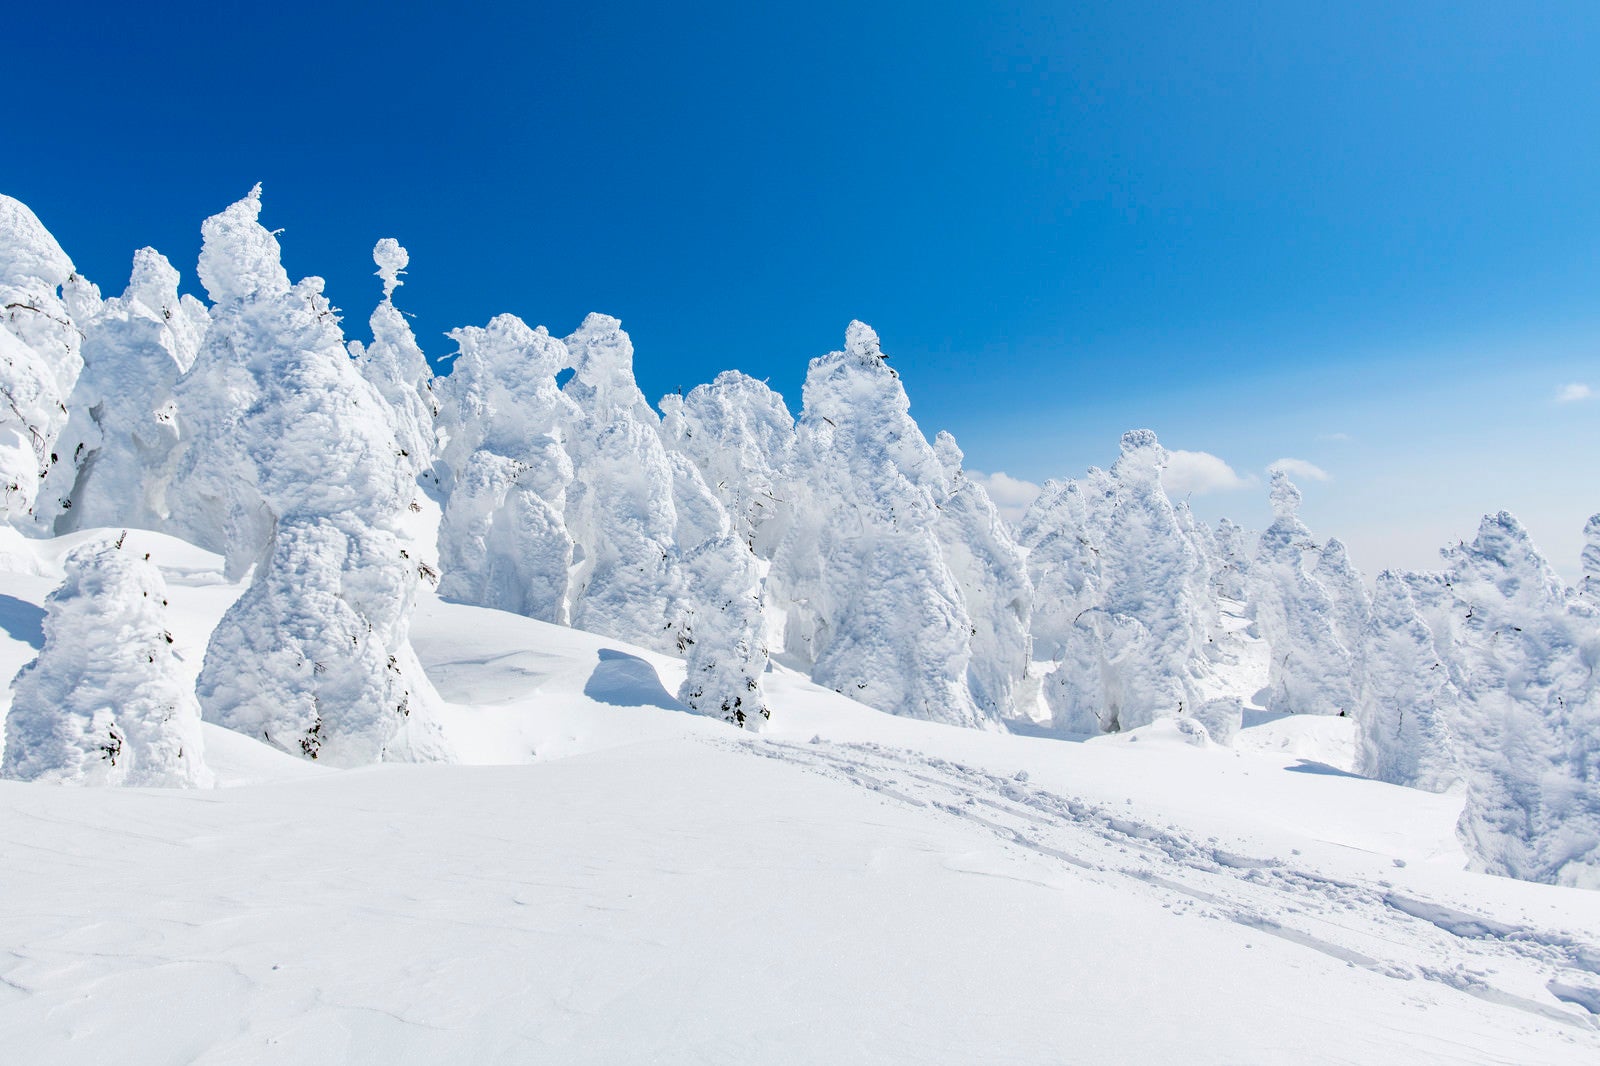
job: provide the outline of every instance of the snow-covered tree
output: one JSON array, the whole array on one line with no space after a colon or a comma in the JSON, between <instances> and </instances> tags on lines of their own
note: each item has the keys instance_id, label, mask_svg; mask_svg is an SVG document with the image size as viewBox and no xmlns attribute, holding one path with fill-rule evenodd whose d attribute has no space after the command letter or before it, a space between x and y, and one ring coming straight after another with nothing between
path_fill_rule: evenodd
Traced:
<instances>
[{"instance_id":1,"label":"snow-covered tree","mask_svg":"<svg viewBox=\"0 0 1600 1066\"><path fill-rule=\"evenodd\" d=\"M1092 466L1082 481L1049 479L1019 524L1017 538L1026 552L1026 564L1034 592L1031 629L1035 656L1060 663L1076 640L1075 631L1084 612L1098 605L1100 544L1115 485L1104 470Z\"/></svg>"},{"instance_id":2,"label":"snow-covered tree","mask_svg":"<svg viewBox=\"0 0 1600 1066\"><path fill-rule=\"evenodd\" d=\"M1339 636L1340 616L1331 593L1306 565L1306 554L1320 551L1298 513L1302 493L1282 471L1272 474L1271 495L1274 521L1262 535L1250 573L1249 598L1256 622L1271 651L1267 708L1279 712L1338 715L1355 709L1354 664L1351 651ZM1341 549L1330 558L1329 567L1335 567L1343 554Z\"/></svg>"},{"instance_id":3,"label":"snow-covered tree","mask_svg":"<svg viewBox=\"0 0 1600 1066\"><path fill-rule=\"evenodd\" d=\"M759 563L749 544L734 533L730 518L691 460L675 451L668 456L672 469L678 545L674 548L675 576L678 583L672 608L672 628L678 648L686 657L686 675L678 698L700 713L716 716L747 729L758 730L770 716L760 679L768 664L768 650L764 642Z\"/></svg>"},{"instance_id":4,"label":"snow-covered tree","mask_svg":"<svg viewBox=\"0 0 1600 1066\"><path fill-rule=\"evenodd\" d=\"M72 262L31 210L13 198L0 194L0 520L31 520L42 482L59 459L56 440L68 421L67 401L82 368L81 331L72 313L93 313L98 295L75 274Z\"/></svg>"},{"instance_id":5,"label":"snow-covered tree","mask_svg":"<svg viewBox=\"0 0 1600 1066\"><path fill-rule=\"evenodd\" d=\"M1566 590L1514 517L1504 512L1484 517L1475 540L1445 551L1446 572L1414 578L1413 591L1455 688L1458 708L1450 723L1468 796L1459 831L1478 869L1523 879L1600 888L1600 650L1600 610Z\"/></svg>"},{"instance_id":6,"label":"snow-covered tree","mask_svg":"<svg viewBox=\"0 0 1600 1066\"><path fill-rule=\"evenodd\" d=\"M663 435L669 447L691 458L734 522L735 531L761 559L768 559L785 532L793 510L785 481L795 442L795 422L781 396L764 383L736 371L723 371L711 384L697 386L685 396L669 395L660 401Z\"/></svg>"},{"instance_id":7,"label":"snow-covered tree","mask_svg":"<svg viewBox=\"0 0 1600 1066\"><path fill-rule=\"evenodd\" d=\"M556 387L556 373L569 363L566 347L543 328L532 329L513 315L500 315L483 328L465 327L450 334L460 347L451 374L437 383L446 442L442 451L443 482L447 496L439 537L442 595L459 601L505 610L561 625L569 621L568 582L575 547L562 514L575 470L563 440L568 426L578 420L577 406Z\"/></svg>"},{"instance_id":8,"label":"snow-covered tree","mask_svg":"<svg viewBox=\"0 0 1600 1066\"><path fill-rule=\"evenodd\" d=\"M210 786L212 778L204 763L199 705L175 655L166 617L166 587L158 569L138 552L123 548L120 537L115 543L96 542L74 550L65 560L65 582L47 598L42 651L13 679L13 703L5 722L6 744L0 774L9 778L70 784L179 787Z\"/></svg>"},{"instance_id":9,"label":"snow-covered tree","mask_svg":"<svg viewBox=\"0 0 1600 1066\"><path fill-rule=\"evenodd\" d=\"M1600 604L1600 513L1590 517L1584 528L1585 543L1581 556L1582 577L1580 587L1581 594L1594 603Z\"/></svg>"},{"instance_id":10,"label":"snow-covered tree","mask_svg":"<svg viewBox=\"0 0 1600 1066\"><path fill-rule=\"evenodd\" d=\"M935 529L945 563L957 584L973 630L966 683L978 708L995 720L1014 713L1017 686L1026 674L1031 656L1029 629L1033 592L1027 576L1024 555L983 486L967 478L962 468L963 454L951 433L939 432L934 447L945 469L948 491L938 502Z\"/></svg>"},{"instance_id":11,"label":"snow-covered tree","mask_svg":"<svg viewBox=\"0 0 1600 1066\"><path fill-rule=\"evenodd\" d=\"M1250 567L1250 552L1246 542L1245 531L1226 517L1218 521L1213 539L1216 546L1216 564L1213 571L1213 586L1220 597L1241 602L1246 597Z\"/></svg>"},{"instance_id":12,"label":"snow-covered tree","mask_svg":"<svg viewBox=\"0 0 1600 1066\"><path fill-rule=\"evenodd\" d=\"M245 422L263 402L263 383L271 378L273 358L282 346L275 338L294 332L300 308L288 309L291 288L276 238L257 223L261 205L259 184L248 197L202 223L203 244L197 274L212 300L211 322L194 362L174 387L180 442L173 461L174 471L167 495L169 532L223 556L227 578L240 581L268 553L274 516L256 481L255 443ZM320 321L333 319L327 308L315 313Z\"/></svg>"},{"instance_id":13,"label":"snow-covered tree","mask_svg":"<svg viewBox=\"0 0 1600 1066\"><path fill-rule=\"evenodd\" d=\"M166 527L166 497L178 435L174 390L180 375L193 363L210 318L200 301L177 293L179 274L154 248L136 251L130 281L123 296L103 301L97 312L83 321L83 368L69 400L69 420L59 439L60 460L51 470L37 511L42 521L50 521L56 534L102 526Z\"/></svg>"},{"instance_id":14,"label":"snow-covered tree","mask_svg":"<svg viewBox=\"0 0 1600 1066\"><path fill-rule=\"evenodd\" d=\"M1460 778L1450 724L1457 711L1457 697L1450 670L1438 653L1433 632L1419 614L1411 589L1412 583L1405 575L1386 570L1378 575L1368 624L1359 656L1358 719L1359 727L1358 768L1365 776L1440 793Z\"/></svg>"},{"instance_id":15,"label":"snow-covered tree","mask_svg":"<svg viewBox=\"0 0 1600 1066\"><path fill-rule=\"evenodd\" d=\"M889 367L871 327L852 321L847 331L845 349L812 360L806 380L795 449L796 518L775 552L768 580L769 599L783 608L782 637L784 649L813 666L813 679L878 709L908 716L970 726L992 721L967 687L973 627L957 582L944 559L938 533L938 504L949 490L941 463L909 414L909 402L896 372Z\"/></svg>"},{"instance_id":16,"label":"snow-covered tree","mask_svg":"<svg viewBox=\"0 0 1600 1066\"><path fill-rule=\"evenodd\" d=\"M1330 538L1318 553L1311 570L1312 577L1326 590L1332 605L1332 618L1335 634L1353 657L1364 643L1372 609L1371 597L1359 573L1350 562L1345 545L1336 538Z\"/></svg>"},{"instance_id":17,"label":"snow-covered tree","mask_svg":"<svg viewBox=\"0 0 1600 1066\"><path fill-rule=\"evenodd\" d=\"M431 469L435 448L435 420L440 408L433 391L433 374L408 322L392 301L394 290L404 283L398 277L409 263L408 251L392 238L384 238L374 247L373 258L384 289L383 299L369 319L374 340L368 347L352 340L348 346L362 373L384 397L394 414L395 435L403 457L417 475Z\"/></svg>"},{"instance_id":18,"label":"snow-covered tree","mask_svg":"<svg viewBox=\"0 0 1600 1066\"><path fill-rule=\"evenodd\" d=\"M1168 456L1150 430L1135 430L1122 437L1122 453L1093 502L1092 515L1083 527L1090 555L1089 598L1062 639L1062 665L1045 682L1044 693L1059 729L1072 732L1116 731L1149 724L1157 718L1194 715L1206 698L1205 682L1212 669L1214 635L1221 628L1209 570L1181 516L1164 491L1159 477Z\"/></svg>"},{"instance_id":19,"label":"snow-covered tree","mask_svg":"<svg viewBox=\"0 0 1600 1066\"><path fill-rule=\"evenodd\" d=\"M562 389L576 411L566 433L575 471L565 510L566 524L577 546L570 594L574 626L614 637L637 640L661 650L675 650L673 604L680 577L676 572L677 515L673 498L673 471L656 418L632 377L633 347L617 319L592 313L565 342L575 372Z\"/></svg>"},{"instance_id":20,"label":"snow-covered tree","mask_svg":"<svg viewBox=\"0 0 1600 1066\"><path fill-rule=\"evenodd\" d=\"M208 472L209 487L235 511L247 503L254 513L224 522L229 557L255 566L253 581L215 628L197 686L206 719L267 741L289 752L348 766L394 758L439 758L446 754L431 715L437 699L408 641L419 570L399 529L415 490L412 469L395 438L393 410L351 359L318 277L289 286L276 238L259 223L260 186L249 196L206 222L199 273L214 302L212 322L194 370L234 384L249 403L199 423L197 437L188 442L192 469L208 451L237 466Z\"/></svg>"}]
</instances>

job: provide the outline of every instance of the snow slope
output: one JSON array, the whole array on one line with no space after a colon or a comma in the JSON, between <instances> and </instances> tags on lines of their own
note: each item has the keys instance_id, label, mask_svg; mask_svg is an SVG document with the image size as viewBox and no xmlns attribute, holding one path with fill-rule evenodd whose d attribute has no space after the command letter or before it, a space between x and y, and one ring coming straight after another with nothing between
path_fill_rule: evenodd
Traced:
<instances>
[{"instance_id":1,"label":"snow slope","mask_svg":"<svg viewBox=\"0 0 1600 1066\"><path fill-rule=\"evenodd\" d=\"M1195 742L1175 720L1085 743L967 730L877 713L781 667L765 675L773 722L757 737L684 710L675 700L683 663L618 641L424 595L412 639L446 705L442 722L464 761L491 765L384 765L339 772L294 759L249 738L206 726L207 760L226 787L214 790L68 789L0 781L0 1022L9 1061L65 1063L802 1062L1593 1062L1600 1046L1600 894L1467 873L1454 830L1462 800L1356 778L1322 760L1350 754L1349 720L1318 718L1289 751L1274 716L1252 712L1235 750ZM158 534L130 531L127 547L149 552L169 585L175 650L196 671L209 631L241 588L221 580L222 559ZM0 671L11 672L34 654L39 608L53 577L0 576ZM37 544L44 573L100 530Z\"/></svg>"}]
</instances>

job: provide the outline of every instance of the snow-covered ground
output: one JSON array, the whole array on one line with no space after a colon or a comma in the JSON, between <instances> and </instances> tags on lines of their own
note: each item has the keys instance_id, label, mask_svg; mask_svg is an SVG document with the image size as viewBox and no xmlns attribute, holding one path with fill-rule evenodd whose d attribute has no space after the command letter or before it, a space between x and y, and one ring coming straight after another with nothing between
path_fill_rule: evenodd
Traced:
<instances>
[{"instance_id":1,"label":"snow-covered ground","mask_svg":"<svg viewBox=\"0 0 1600 1066\"><path fill-rule=\"evenodd\" d=\"M0 781L0 1058L15 1063L804 1062L1596 1062L1600 1041L1600 894L1467 873L1454 828L1462 800L1352 777L1352 721L1249 713L1234 749L1198 742L1174 720L1085 743L962 729L881 714L777 666L764 679L773 721L756 737L679 707L682 662L610 639L424 596L412 640L446 707L444 726L465 765L388 765L333 772L208 724L205 758L224 787L212 790L75 789ZM169 585L175 650L196 673L211 629L241 589L222 578L220 558L159 534L130 531L126 549L149 553ZM67 549L104 532L7 547L37 554L37 573L0 575L0 674L8 676L36 653L43 603Z\"/></svg>"}]
</instances>

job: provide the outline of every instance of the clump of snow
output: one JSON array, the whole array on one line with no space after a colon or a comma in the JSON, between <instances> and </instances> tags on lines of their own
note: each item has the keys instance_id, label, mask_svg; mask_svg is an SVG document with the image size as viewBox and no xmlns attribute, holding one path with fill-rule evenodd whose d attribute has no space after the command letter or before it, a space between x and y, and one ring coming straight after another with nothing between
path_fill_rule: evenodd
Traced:
<instances>
[{"instance_id":1,"label":"clump of snow","mask_svg":"<svg viewBox=\"0 0 1600 1066\"><path fill-rule=\"evenodd\" d=\"M123 547L120 537L115 543L93 542L70 553L65 561L65 582L47 598L43 649L12 681L13 703L5 721L6 744L0 775L15 779L67 784L178 787L210 786L211 776L204 763L199 705L175 655L167 614L167 589L158 569L145 558Z\"/></svg>"},{"instance_id":2,"label":"clump of snow","mask_svg":"<svg viewBox=\"0 0 1600 1066\"><path fill-rule=\"evenodd\" d=\"M203 245L198 264L198 275L214 303L219 305L284 294L290 289L289 278L281 263L281 248L275 235L259 224L262 202L262 186L258 183L245 198L205 220L202 226Z\"/></svg>"},{"instance_id":3,"label":"clump of snow","mask_svg":"<svg viewBox=\"0 0 1600 1066\"><path fill-rule=\"evenodd\" d=\"M395 238L383 238L375 245L373 257L378 269L375 274L382 279L384 287L384 300L391 300L395 288L405 283L398 279L409 264L409 253Z\"/></svg>"}]
</instances>

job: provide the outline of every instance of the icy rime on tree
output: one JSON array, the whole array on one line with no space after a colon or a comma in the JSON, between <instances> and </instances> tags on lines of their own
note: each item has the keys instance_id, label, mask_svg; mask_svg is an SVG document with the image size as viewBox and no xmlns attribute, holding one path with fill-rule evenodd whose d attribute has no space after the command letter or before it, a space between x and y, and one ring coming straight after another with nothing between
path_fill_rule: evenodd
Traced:
<instances>
[{"instance_id":1,"label":"icy rime on tree","mask_svg":"<svg viewBox=\"0 0 1600 1066\"><path fill-rule=\"evenodd\" d=\"M1367 777L1437 792L1445 790L1459 779L1454 743L1449 724L1459 705L1450 670L1439 654L1433 633L1419 613L1407 576L1386 570L1378 575L1368 627L1363 639L1359 661L1358 768Z\"/></svg>"},{"instance_id":2,"label":"icy rime on tree","mask_svg":"<svg viewBox=\"0 0 1600 1066\"><path fill-rule=\"evenodd\" d=\"M209 786L212 777L204 765L199 707L175 657L166 620L166 586L155 566L118 540L115 545L101 542L78 548L65 559L65 582L46 600L45 643L39 655L13 680L13 704L5 722L6 746L0 773L9 778L71 784L153 786Z\"/></svg>"},{"instance_id":3,"label":"icy rime on tree","mask_svg":"<svg viewBox=\"0 0 1600 1066\"><path fill-rule=\"evenodd\" d=\"M669 395L660 400L663 435L669 447L692 459L730 517L737 535L761 558L769 560L794 511L787 481L795 440L794 420L781 397L761 382L735 371L724 371L711 384L697 386L685 396Z\"/></svg>"},{"instance_id":4,"label":"icy rime on tree","mask_svg":"<svg viewBox=\"0 0 1600 1066\"><path fill-rule=\"evenodd\" d=\"M556 386L555 375L567 362L567 349L542 327L531 329L515 316L501 314L484 327L464 327L450 334L460 347L450 375L440 381L441 421L447 439L442 452L443 484L447 497L440 533L441 594L460 601L505 610L561 625L569 620L568 581L575 548L562 514L575 469L562 439L568 425L577 420L577 408Z\"/></svg>"},{"instance_id":5,"label":"icy rime on tree","mask_svg":"<svg viewBox=\"0 0 1600 1066\"><path fill-rule=\"evenodd\" d=\"M1483 518L1475 541L1446 550L1444 573L1415 577L1413 592L1455 689L1457 709L1450 722L1468 798L1459 831L1478 868L1512 877L1600 888L1600 677L1600 610L1564 589L1516 519L1504 512Z\"/></svg>"},{"instance_id":6,"label":"icy rime on tree","mask_svg":"<svg viewBox=\"0 0 1600 1066\"><path fill-rule=\"evenodd\" d=\"M67 401L82 367L81 331L68 307L71 302L79 312L92 312L99 299L91 287L78 278L68 257L32 212L16 199L0 194L0 519L13 520L33 515L42 480L59 460L56 440L68 421Z\"/></svg>"},{"instance_id":7,"label":"icy rime on tree","mask_svg":"<svg viewBox=\"0 0 1600 1066\"><path fill-rule=\"evenodd\" d=\"M773 556L768 597L785 612L782 627L785 650L813 665L813 678L867 704L898 714L961 725L977 725L992 721L968 687L974 625L940 547L938 504L949 491L945 470L911 417L904 388L882 354L876 333L857 321L847 329L845 349L813 360L807 375L794 455L795 518Z\"/></svg>"},{"instance_id":8,"label":"icy rime on tree","mask_svg":"<svg viewBox=\"0 0 1600 1066\"><path fill-rule=\"evenodd\" d=\"M41 521L50 522L56 534L107 525L163 529L167 513L167 491L179 432L174 395L179 376L192 365L210 318L205 307L193 297L178 295L179 273L156 251L146 247L135 253L130 281L122 297L107 300L82 320L84 365L69 402L70 418L58 441L59 462L54 464L37 509Z\"/></svg>"},{"instance_id":9,"label":"icy rime on tree","mask_svg":"<svg viewBox=\"0 0 1600 1066\"><path fill-rule=\"evenodd\" d=\"M1255 619L1271 650L1267 708L1277 712L1331 714L1349 713L1355 706L1352 653L1340 636L1340 613L1331 592L1306 564L1306 555L1321 550L1312 542L1310 531L1297 515L1302 494L1283 472L1277 471L1272 474L1271 495L1274 521L1262 535L1251 570L1250 590ZM1340 548L1323 568L1324 574L1339 573ZM1359 607L1350 605L1351 618Z\"/></svg>"},{"instance_id":10,"label":"icy rime on tree","mask_svg":"<svg viewBox=\"0 0 1600 1066\"><path fill-rule=\"evenodd\" d=\"M1173 506L1159 480L1167 455L1152 432L1139 429L1123 436L1121 456L1110 472L1091 471L1085 490L1056 486L1035 505L1024 529L1032 543L1041 601L1049 588L1062 590L1071 618L1058 606L1046 622L1050 651L1060 664L1045 682L1044 693L1058 729L1081 734L1145 726L1159 717L1195 716L1205 702L1204 684L1212 668L1214 634L1221 628L1209 568L1186 514ZM1222 727L1225 715L1215 710L1211 716Z\"/></svg>"},{"instance_id":11,"label":"icy rime on tree","mask_svg":"<svg viewBox=\"0 0 1600 1066\"><path fill-rule=\"evenodd\" d=\"M574 473L567 499L566 523L576 545L570 597L574 625L687 655L688 676L679 696L695 710L754 728L768 716L759 681L767 660L759 605L757 561L748 544L733 532L729 516L690 458L667 448L659 420L634 382L632 342L615 318L591 313L565 343L574 373L563 389Z\"/></svg>"},{"instance_id":12,"label":"icy rime on tree","mask_svg":"<svg viewBox=\"0 0 1600 1066\"><path fill-rule=\"evenodd\" d=\"M290 286L280 263L278 241L259 224L259 186L251 195L205 223L199 274L215 302L212 324L191 376L239 385L251 402L227 410L227 421L202 421L190 446L191 467L213 448L238 465L213 472L207 487L217 501L227 501L228 556L255 564L254 580L214 630L197 689L206 718L303 756L351 766L387 758L430 758L444 755L429 716L437 698L418 665L407 636L419 572L396 528L415 490L412 471L395 439L393 409L352 363L318 277Z\"/></svg>"},{"instance_id":13,"label":"icy rime on tree","mask_svg":"<svg viewBox=\"0 0 1600 1066\"><path fill-rule=\"evenodd\" d=\"M1585 526L1584 532L1585 542L1581 555L1582 577L1580 592L1592 602L1600 606L1600 513L1590 517Z\"/></svg>"},{"instance_id":14,"label":"icy rime on tree","mask_svg":"<svg viewBox=\"0 0 1600 1066\"><path fill-rule=\"evenodd\" d=\"M573 625L621 639L637 639L660 650L674 650L673 588L676 582L674 552L677 518L673 500L673 474L653 413L633 379L631 341L615 318L592 313L565 342L575 372L562 391L571 402L567 432L575 474L567 496L566 525L578 547L570 593Z\"/></svg>"},{"instance_id":15,"label":"icy rime on tree","mask_svg":"<svg viewBox=\"0 0 1600 1066\"><path fill-rule=\"evenodd\" d=\"M398 278L410 261L407 251L394 238L384 238L375 245L373 256L384 288L383 299L369 319L374 339L369 347L352 340L348 346L363 375L384 397L394 414L394 431L403 461L416 475L429 469L433 461L435 426L438 404L433 391L433 375L408 323L393 302L393 290L403 284Z\"/></svg>"}]
</instances>

